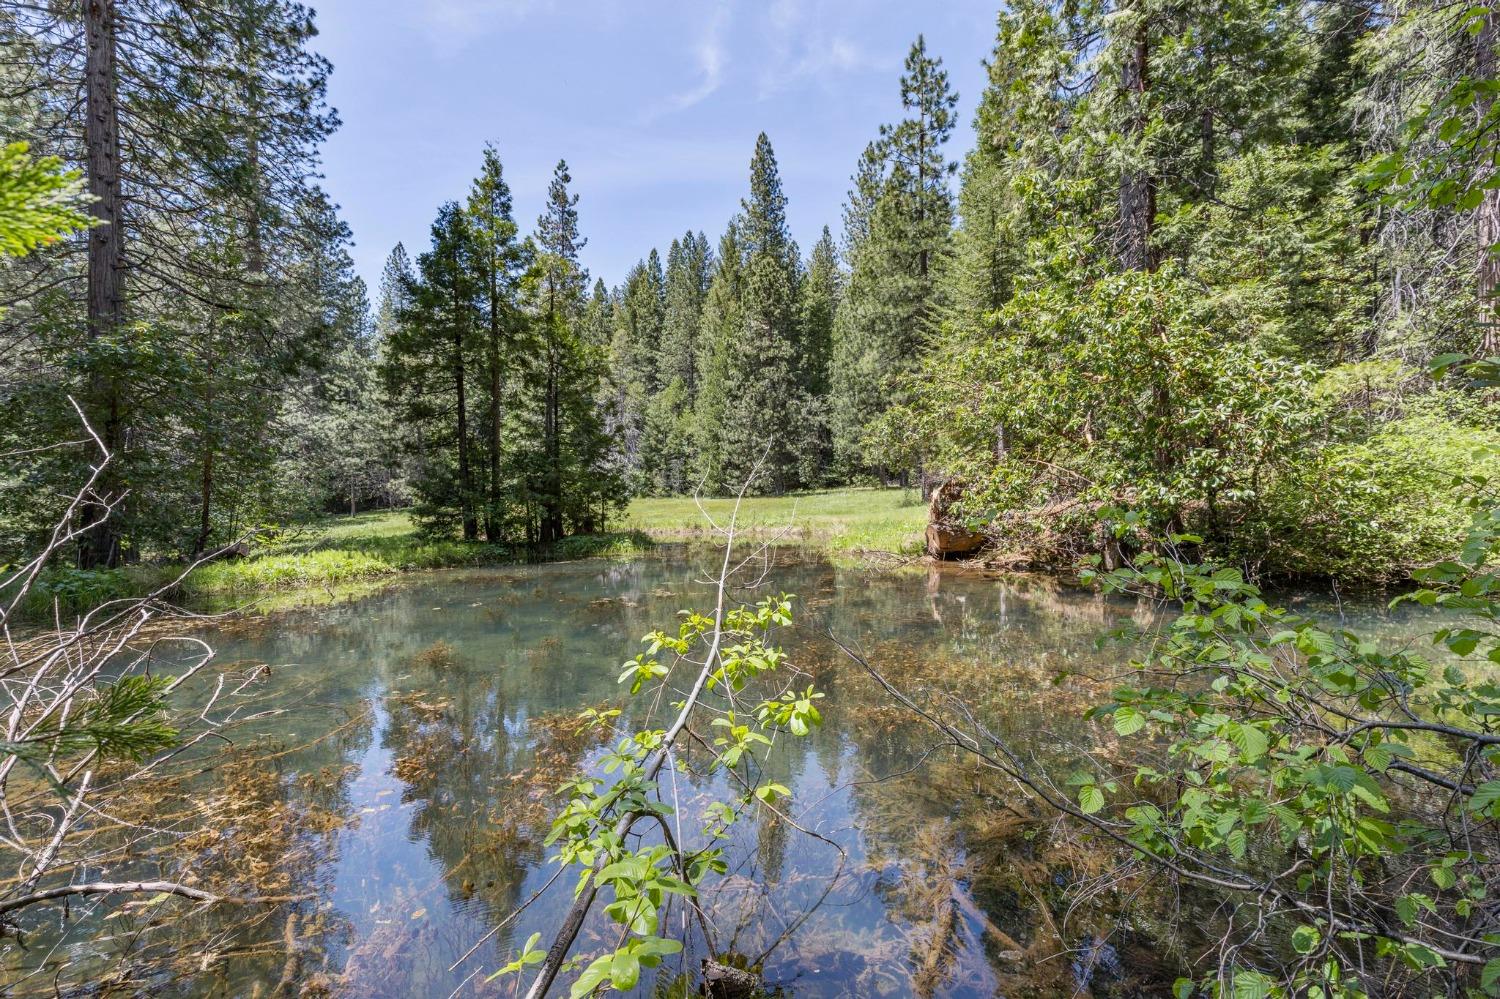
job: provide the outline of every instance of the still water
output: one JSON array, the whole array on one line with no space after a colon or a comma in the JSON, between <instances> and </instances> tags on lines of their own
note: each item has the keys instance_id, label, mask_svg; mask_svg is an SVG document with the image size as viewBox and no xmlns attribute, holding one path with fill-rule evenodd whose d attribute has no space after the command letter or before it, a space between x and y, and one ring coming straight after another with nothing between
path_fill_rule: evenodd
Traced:
<instances>
[{"instance_id":1,"label":"still water","mask_svg":"<svg viewBox=\"0 0 1500 999\"><path fill-rule=\"evenodd\" d=\"M31 931L33 946L2 971L19 992L45 994L52 978L115 974L137 994L145 967L156 995L428 997L516 994L516 977L485 981L534 930L547 939L572 897L570 872L492 937L485 934L553 877L546 838L560 782L599 758L604 742L575 721L583 708L623 707L622 730L646 726L645 706L630 705L615 677L650 629L672 626L680 608L711 609L713 553L670 548L640 559L433 573L334 604L236 619L206 632L224 678L270 667L223 744L197 746L203 770L184 799L143 803L136 817L171 834L140 875L198 878L207 885L292 897L281 905L194 911L187 903L96 902ZM825 694L822 726L805 739L779 741L761 776L791 788L790 825L753 810L732 830L729 873L706 888L702 901L714 952L758 967L770 993L788 996L1161 996L1192 954L1193 900L1116 868L1120 858L1049 818L1002 778L938 746L941 737L891 700L829 640L837 634L891 679L933 704L961 705L1017 751L1063 777L1090 753L1112 753L1113 737L1080 719L1124 654L1094 640L1130 616L1145 624L1151 608L1039 580L1003 580L948 566L875 572L782 551L747 601L777 590L796 594L796 624L777 640ZM705 931L678 906L661 931L693 942L643 983L637 995L695 995ZM706 803L731 793L722 782L680 773L661 782L690 841ZM1371 605L1336 610L1390 641L1417 641L1425 622ZM573 951L584 956L612 945L617 933L601 920L588 926Z\"/></svg>"}]
</instances>

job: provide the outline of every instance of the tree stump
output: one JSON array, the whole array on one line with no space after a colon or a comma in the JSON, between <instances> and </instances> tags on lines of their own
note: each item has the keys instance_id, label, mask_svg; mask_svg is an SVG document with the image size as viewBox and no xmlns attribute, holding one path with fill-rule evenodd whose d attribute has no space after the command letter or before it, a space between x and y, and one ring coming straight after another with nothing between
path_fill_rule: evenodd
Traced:
<instances>
[{"instance_id":1,"label":"tree stump","mask_svg":"<svg viewBox=\"0 0 1500 999\"><path fill-rule=\"evenodd\" d=\"M976 554L986 544L984 535L970 530L950 515L950 509L962 496L965 484L963 479L945 479L934 487L931 494L926 532L926 549L930 556L942 559L960 558Z\"/></svg>"}]
</instances>

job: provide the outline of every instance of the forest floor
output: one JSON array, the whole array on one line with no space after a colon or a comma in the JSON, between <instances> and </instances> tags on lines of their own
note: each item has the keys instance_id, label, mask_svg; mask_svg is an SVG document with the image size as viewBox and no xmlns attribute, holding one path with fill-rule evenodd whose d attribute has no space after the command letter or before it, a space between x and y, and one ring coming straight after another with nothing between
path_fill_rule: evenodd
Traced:
<instances>
[{"instance_id":1,"label":"forest floor","mask_svg":"<svg viewBox=\"0 0 1500 999\"><path fill-rule=\"evenodd\" d=\"M799 493L776 497L747 497L742 501L737 519L738 531L756 539L821 548L831 551L873 551L913 554L921 551L927 511L917 490L894 488L846 488ZM622 525L625 530L643 533L656 541L710 539L715 535L707 517L721 525L727 524L734 499L707 499L700 502L688 497L638 498L629 504Z\"/></svg>"},{"instance_id":2,"label":"forest floor","mask_svg":"<svg viewBox=\"0 0 1500 999\"><path fill-rule=\"evenodd\" d=\"M409 512L401 510L330 516L257 543L251 556L206 563L189 573L172 596L194 605L221 605L251 594L350 585L415 570L637 554L657 541L711 541L716 536L704 513L723 525L735 504L732 499L706 499L700 508L692 498L643 498L632 501L615 532L567 538L539 552L520 545L477 543L421 536ZM916 490L853 488L744 499L738 515L738 531L745 539L821 549L833 553L884 552L912 554L920 551L926 511ZM51 617L55 607L66 615L109 600L145 595L173 581L186 569L180 564L158 562L96 572L65 568L48 571L26 600L29 616Z\"/></svg>"}]
</instances>

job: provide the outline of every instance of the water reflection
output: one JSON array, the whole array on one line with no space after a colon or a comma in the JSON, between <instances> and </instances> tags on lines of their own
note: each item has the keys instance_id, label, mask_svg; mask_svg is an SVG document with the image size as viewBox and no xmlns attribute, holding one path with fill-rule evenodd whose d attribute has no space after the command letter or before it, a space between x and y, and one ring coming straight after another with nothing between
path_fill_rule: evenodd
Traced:
<instances>
[{"instance_id":1,"label":"water reflection","mask_svg":"<svg viewBox=\"0 0 1500 999\"><path fill-rule=\"evenodd\" d=\"M533 930L549 931L571 899L568 875L465 959L475 942L553 877L544 844L559 782L600 755L600 737L575 721L582 708L624 707L623 728L643 722L614 680L644 633L671 622L680 608L709 602L704 557L678 551L637 559L433 574L345 603L238 621L211 636L223 664L269 663L257 719L235 729L233 747L199 747L203 770L185 786L141 797L122 824L147 823L160 833L143 844L143 872L287 899L274 905L196 910L178 902L102 900L28 929L28 950L7 946L3 971L12 993L44 995L122 983L126 991L189 996L511 996L514 980L485 980ZM1127 618L1146 625L1152 608L1067 588L1047 579L1000 581L949 567L885 574L835 567L817 558L781 556L768 585L799 594L799 625L784 644L825 693L824 726L806 739L779 744L764 776L794 789L787 824L762 808L732 830L730 872L707 890L702 905L715 948L758 970L784 996L1159 996L1191 956L1191 932L1211 918L1195 902L1150 879L947 749L846 661L826 633L856 644L886 675L936 703L952 697L1018 750L1051 769L1071 766L1083 753L1112 751L1079 716L1119 654L1095 650L1095 637ZM685 827L726 787L691 773L704 759L690 750L671 788ZM703 952L695 946L639 992L687 996ZM1389 637L1420 631L1420 619L1342 608ZM590 924L576 952L613 945L608 927ZM687 911L676 910L667 926L690 937Z\"/></svg>"}]
</instances>

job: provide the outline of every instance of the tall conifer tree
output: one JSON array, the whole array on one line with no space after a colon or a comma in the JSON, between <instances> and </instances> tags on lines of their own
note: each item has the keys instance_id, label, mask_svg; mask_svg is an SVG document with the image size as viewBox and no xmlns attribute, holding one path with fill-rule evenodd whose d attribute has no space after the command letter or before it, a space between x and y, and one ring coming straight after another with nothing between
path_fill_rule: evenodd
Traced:
<instances>
[{"instance_id":1,"label":"tall conifer tree","mask_svg":"<svg viewBox=\"0 0 1500 999\"><path fill-rule=\"evenodd\" d=\"M846 214L846 241L850 255L851 274L842 309L836 317L832 393L830 413L837 467L842 476L854 476L867 469L904 477L908 468L890 468L865 451L865 433L893 401L897 379L913 371L925 348L940 305L938 275L944 270L951 243L953 199L948 182L957 165L947 160L944 148L955 124L953 110L957 102L940 59L930 56L920 35L910 50L900 82L900 100L906 114L897 124L882 126L878 142L867 149L860 161Z\"/></svg>"},{"instance_id":2,"label":"tall conifer tree","mask_svg":"<svg viewBox=\"0 0 1500 999\"><path fill-rule=\"evenodd\" d=\"M804 396L799 376L803 351L797 306L800 260L786 225L786 201L773 148L765 133L759 134L750 168L750 193L741 206L741 227L745 258L741 304L744 328L728 343L727 360L728 384L723 421L724 472L731 487L750 481L759 463L761 469L751 488L778 493L797 486L799 473L795 442L795 427L804 414Z\"/></svg>"}]
</instances>

